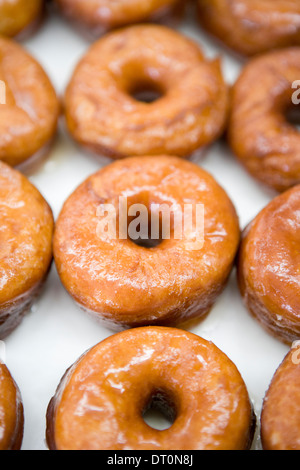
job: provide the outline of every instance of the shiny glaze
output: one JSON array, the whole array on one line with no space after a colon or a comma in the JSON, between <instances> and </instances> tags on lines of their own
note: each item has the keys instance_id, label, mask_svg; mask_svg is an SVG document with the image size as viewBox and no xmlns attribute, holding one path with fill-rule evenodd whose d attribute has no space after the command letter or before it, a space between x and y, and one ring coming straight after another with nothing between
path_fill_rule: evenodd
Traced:
<instances>
[{"instance_id":1,"label":"shiny glaze","mask_svg":"<svg viewBox=\"0 0 300 470\"><path fill-rule=\"evenodd\" d=\"M54 224L51 209L38 191L25 177L2 162L0 162L0 339L2 339L16 327L38 293L49 269L52 258L52 237Z\"/></svg>"},{"instance_id":2,"label":"shiny glaze","mask_svg":"<svg viewBox=\"0 0 300 470\"><path fill-rule=\"evenodd\" d=\"M241 450L249 448L253 435L253 415L246 387L235 365L212 343L200 338L193 334L172 328L150 327L130 330L115 335L98 344L84 355L66 374L48 408L47 421L47 440L50 450L199 450L204 449ZM153 397L157 392L168 394L175 412L175 421L169 429L160 432L150 427L143 421L143 412Z\"/></svg>"},{"instance_id":3,"label":"shiny glaze","mask_svg":"<svg viewBox=\"0 0 300 470\"><path fill-rule=\"evenodd\" d=\"M0 360L0 450L18 450L21 448L23 436L24 418L22 401L20 392L9 371L5 365Z\"/></svg>"},{"instance_id":4,"label":"shiny glaze","mask_svg":"<svg viewBox=\"0 0 300 470\"><path fill-rule=\"evenodd\" d=\"M300 184L300 136L296 127L289 123L286 117L286 113L292 106L292 94L296 91L292 87L294 81L298 80L300 73L300 46L284 50L272 52L251 60L244 69L233 89L232 102L232 110L229 125L229 142L235 154L251 175L268 186L278 191L283 191L296 184Z\"/></svg>"},{"instance_id":5,"label":"shiny glaze","mask_svg":"<svg viewBox=\"0 0 300 470\"><path fill-rule=\"evenodd\" d=\"M20 46L11 40L1 37L0 42L0 80L4 81L6 86L6 104L0 104L0 159L13 166L17 166L34 155L49 144L55 134L59 112L59 104L53 87L42 67Z\"/></svg>"},{"instance_id":6,"label":"shiny glaze","mask_svg":"<svg viewBox=\"0 0 300 470\"><path fill-rule=\"evenodd\" d=\"M249 56L277 48L300 45L300 5L298 0L198 0L199 16L199 20L204 27L228 46L241 54Z\"/></svg>"},{"instance_id":7,"label":"shiny glaze","mask_svg":"<svg viewBox=\"0 0 300 470\"><path fill-rule=\"evenodd\" d=\"M157 157L134 157L114 162L86 180L67 200L57 221L54 242L54 255L59 275L66 289L83 308L93 312L96 317L106 321L113 327L145 326L150 324L173 325L195 318L201 318L207 314L226 283L238 246L240 235L238 220L234 207L225 192L208 173L194 164L176 157L161 156ZM154 248L144 248L135 244L129 239L124 240L107 238L105 233L97 234L97 225L100 219L96 215L100 204L114 204L118 212L119 196L128 196L128 206L139 202L149 208L155 203L177 204L182 208L184 203L205 204L205 232L203 249L193 250L186 240L167 239Z\"/></svg>"},{"instance_id":8,"label":"shiny glaze","mask_svg":"<svg viewBox=\"0 0 300 470\"><path fill-rule=\"evenodd\" d=\"M67 126L71 134L78 143L94 152L116 158L129 156L171 154L186 157L198 149L206 146L219 137L224 128L228 109L228 90L222 76L219 59L209 60L204 57L198 45L177 32L162 26L142 25L123 29L105 36L93 45L78 65L67 89L65 97L65 112ZM163 95L153 103L144 103L131 96L132 91L138 88L157 88Z\"/></svg>"},{"instance_id":9,"label":"shiny glaze","mask_svg":"<svg viewBox=\"0 0 300 470\"><path fill-rule=\"evenodd\" d=\"M246 305L250 311L268 331L281 340L289 344L300 337L300 254L299 250L300 230L300 184L294 188L277 197L257 216L244 233L239 256L238 276L241 292Z\"/></svg>"},{"instance_id":10,"label":"shiny glaze","mask_svg":"<svg viewBox=\"0 0 300 470\"><path fill-rule=\"evenodd\" d=\"M300 359L299 349L292 348L276 372L273 378L265 397L261 419L261 431L263 447L266 450L300 450L300 399L299 395L300 383L300 366L299 357Z\"/></svg>"},{"instance_id":11,"label":"shiny glaze","mask_svg":"<svg viewBox=\"0 0 300 470\"><path fill-rule=\"evenodd\" d=\"M88 0L55 0L60 9L69 19L92 37L97 37L113 29L136 23L147 22L157 22L172 23L181 16L185 7L186 0L126 0L126 3L122 0Z\"/></svg>"},{"instance_id":12,"label":"shiny glaze","mask_svg":"<svg viewBox=\"0 0 300 470\"><path fill-rule=\"evenodd\" d=\"M0 34L5 36L12 37L17 35L32 27L41 17L43 10L43 0L0 0Z\"/></svg>"}]
</instances>

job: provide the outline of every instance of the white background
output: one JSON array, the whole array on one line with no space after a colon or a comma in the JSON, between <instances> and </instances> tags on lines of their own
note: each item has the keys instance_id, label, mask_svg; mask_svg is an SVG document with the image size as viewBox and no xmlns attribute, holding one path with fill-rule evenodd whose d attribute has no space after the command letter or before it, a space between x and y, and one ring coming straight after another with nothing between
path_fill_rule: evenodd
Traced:
<instances>
[{"instance_id":1,"label":"white background","mask_svg":"<svg viewBox=\"0 0 300 470\"><path fill-rule=\"evenodd\" d=\"M25 411L25 429L23 449L28 450L46 449L45 440L45 415L48 403L66 369L86 350L113 333L102 327L78 309L61 285L54 264L44 292L20 327L6 340L6 362L21 390ZM238 290L234 271L230 282L206 320L190 331L212 341L232 359L239 369L245 381L256 411L259 416L264 395L275 371L289 349L267 334L250 316L244 307ZM56 218L64 201L77 186L89 175L109 161L105 159L91 157L76 147L61 127L57 140L47 161L33 174L29 174L30 180L35 184L52 207ZM38 59L48 73L58 93L62 95L76 64L89 46L88 42L59 17L50 16L35 37L24 42L24 46ZM274 197L248 176L223 143L216 143L209 151L204 160L199 163L212 174L228 193L236 207L242 228ZM239 73L242 62L226 50L219 47L200 31L194 19L179 28L186 34L197 40L211 58L222 53L224 74L228 83L233 83ZM261 447L257 437L253 448Z\"/></svg>"}]
</instances>

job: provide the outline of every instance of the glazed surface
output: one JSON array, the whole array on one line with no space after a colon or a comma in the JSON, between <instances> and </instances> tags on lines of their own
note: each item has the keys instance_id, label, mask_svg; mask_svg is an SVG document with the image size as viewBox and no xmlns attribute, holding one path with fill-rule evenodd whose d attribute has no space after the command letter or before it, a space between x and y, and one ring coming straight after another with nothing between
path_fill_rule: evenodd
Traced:
<instances>
[{"instance_id":1,"label":"glazed surface","mask_svg":"<svg viewBox=\"0 0 300 470\"><path fill-rule=\"evenodd\" d=\"M18 388L6 366L0 361L0 450L19 450L21 447L23 436L24 418L22 401L19 389Z\"/></svg>"},{"instance_id":2,"label":"glazed surface","mask_svg":"<svg viewBox=\"0 0 300 470\"><path fill-rule=\"evenodd\" d=\"M13 166L17 166L37 153L47 146L55 134L59 112L59 103L54 89L42 67L20 46L11 40L1 37L0 42L0 80L5 83L6 104L0 104L0 160Z\"/></svg>"},{"instance_id":3,"label":"glazed surface","mask_svg":"<svg viewBox=\"0 0 300 470\"><path fill-rule=\"evenodd\" d=\"M253 419L251 407L245 385L236 367L217 347L195 335L180 330L168 328L151 327L130 330L113 336L100 343L85 354L65 375L48 409L47 422L47 441L50 449L69 450L156 450L247 449L251 443ZM168 396L175 415L174 423L168 430L158 431L148 426L143 419L143 412L153 397L159 393Z\"/></svg>"},{"instance_id":4,"label":"glazed surface","mask_svg":"<svg viewBox=\"0 0 300 470\"><path fill-rule=\"evenodd\" d=\"M300 450L300 400L299 396L300 380L300 355L299 348L292 348L276 372L274 376L268 391L265 397L261 419L261 429L263 448L266 450Z\"/></svg>"},{"instance_id":5,"label":"glazed surface","mask_svg":"<svg viewBox=\"0 0 300 470\"><path fill-rule=\"evenodd\" d=\"M300 5L298 0L198 0L199 14L200 23L210 32L231 48L243 55L253 55L277 48L290 47L288 46L300 45Z\"/></svg>"},{"instance_id":6,"label":"glazed surface","mask_svg":"<svg viewBox=\"0 0 300 470\"><path fill-rule=\"evenodd\" d=\"M29 27L39 19L43 11L43 0L0 0L0 34L9 37L15 36L22 32Z\"/></svg>"},{"instance_id":7,"label":"glazed surface","mask_svg":"<svg viewBox=\"0 0 300 470\"><path fill-rule=\"evenodd\" d=\"M58 272L66 289L81 306L95 314L97 318L107 321L112 326L124 327L141 326L152 324L173 325L206 315L227 281L238 246L240 235L238 219L234 207L225 192L207 172L190 162L174 157L161 156L157 157L133 157L115 162L88 178L67 200L57 221L54 242L54 254ZM205 204L204 244L197 250L189 239L175 239L172 235L154 248L138 247L130 238L124 239L107 237L105 232L99 233L97 211L101 204L113 204L119 215L119 197L128 197L128 207L137 203L150 208L154 204L177 205L181 209L184 203ZM195 233L195 239L201 238L202 234Z\"/></svg>"},{"instance_id":8,"label":"glazed surface","mask_svg":"<svg viewBox=\"0 0 300 470\"><path fill-rule=\"evenodd\" d=\"M126 3L122 0L94 0L90 1L80 0L56 0L56 2L64 14L69 18L74 21L92 29L93 36L98 36L112 29L140 22L168 20L175 15L176 16L183 8L186 0L126 0Z\"/></svg>"},{"instance_id":9,"label":"glazed surface","mask_svg":"<svg viewBox=\"0 0 300 470\"><path fill-rule=\"evenodd\" d=\"M276 51L251 60L245 67L233 89L232 108L228 131L230 144L237 158L255 178L266 185L278 191L284 191L290 187L300 183L300 136L297 128L290 123L286 117L288 112L293 109L297 111L298 107L292 105L292 95L296 91L293 87L294 82L299 79L300 69L300 48L296 47L280 51Z\"/></svg>"},{"instance_id":10,"label":"glazed surface","mask_svg":"<svg viewBox=\"0 0 300 470\"><path fill-rule=\"evenodd\" d=\"M198 45L175 31L161 26L143 25L123 29L108 35L96 42L78 64L65 95L65 113L67 126L71 134L78 143L96 153L118 158L129 156L170 154L185 157L197 150L206 146L219 137L223 131L227 117L228 103L228 91L223 79L219 59L209 60L204 57ZM145 88L158 91L161 97L150 103L145 103L134 98L134 91Z\"/></svg>"},{"instance_id":11,"label":"glazed surface","mask_svg":"<svg viewBox=\"0 0 300 470\"><path fill-rule=\"evenodd\" d=\"M52 237L54 224L51 209L38 191L25 177L2 162L0 162L0 339L2 339L15 328L37 294L48 272L52 258Z\"/></svg>"},{"instance_id":12,"label":"glazed surface","mask_svg":"<svg viewBox=\"0 0 300 470\"><path fill-rule=\"evenodd\" d=\"M300 187L299 185L277 197L259 214L245 231L240 250L238 275L241 292L246 305L250 311L268 331L286 343L290 343L300 338L300 254L299 250L300 230Z\"/></svg>"}]
</instances>

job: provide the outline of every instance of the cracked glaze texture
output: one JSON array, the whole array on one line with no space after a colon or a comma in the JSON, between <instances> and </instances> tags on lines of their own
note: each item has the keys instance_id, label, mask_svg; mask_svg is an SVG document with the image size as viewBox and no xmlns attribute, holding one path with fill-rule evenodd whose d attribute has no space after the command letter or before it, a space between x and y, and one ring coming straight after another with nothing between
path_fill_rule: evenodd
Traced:
<instances>
[{"instance_id":1,"label":"cracked glaze texture","mask_svg":"<svg viewBox=\"0 0 300 470\"><path fill-rule=\"evenodd\" d=\"M5 365L0 362L0 450L19 450L21 447L23 436L24 418L22 401L20 392L10 373Z\"/></svg>"},{"instance_id":2,"label":"cracked glaze texture","mask_svg":"<svg viewBox=\"0 0 300 470\"><path fill-rule=\"evenodd\" d=\"M298 348L292 348L276 372L273 378L265 397L261 419L261 429L262 441L264 450L300 450L300 399L299 395L300 383L300 352Z\"/></svg>"},{"instance_id":3,"label":"cracked glaze texture","mask_svg":"<svg viewBox=\"0 0 300 470\"><path fill-rule=\"evenodd\" d=\"M238 219L234 208L226 193L206 171L187 161L175 157L161 156L157 157L133 157L115 162L88 178L67 200L57 221L54 242L54 254L58 272L65 287L77 302L113 327L145 326L150 324L173 325L195 318L200 318L207 314L226 283L230 273L240 238ZM121 196L128 198L128 207L137 203L143 204L149 209L154 204L176 205L183 210L183 204L205 204L204 246L196 250L184 237L181 241L171 236L153 249L135 245L130 239L113 239L97 229L100 219L97 215L97 210L101 204L113 204L119 217L119 200ZM194 237L203 237L197 231Z\"/></svg>"},{"instance_id":4,"label":"cracked glaze texture","mask_svg":"<svg viewBox=\"0 0 300 470\"><path fill-rule=\"evenodd\" d=\"M245 231L241 246L239 258L238 275L241 292L246 305L250 311L268 331L286 343L290 343L300 338L300 253L299 249L300 231L300 184L294 188L277 197L259 214Z\"/></svg>"},{"instance_id":5,"label":"cracked glaze texture","mask_svg":"<svg viewBox=\"0 0 300 470\"><path fill-rule=\"evenodd\" d=\"M241 450L249 448L253 435L254 419L246 387L235 365L212 343L204 340L193 334L176 329L157 327L132 329L115 335L98 344L84 355L79 360L66 374L48 408L47 421L47 440L50 450L200 450L204 449L211 450ZM151 399L158 393L166 393L170 398L170 406L175 410L175 419L173 424L168 430L158 431L148 426L143 419L143 412Z\"/></svg>"},{"instance_id":6,"label":"cracked glaze texture","mask_svg":"<svg viewBox=\"0 0 300 470\"><path fill-rule=\"evenodd\" d=\"M199 18L202 26L218 38L228 46L241 54L249 56L273 49L296 45L300 45L300 4L298 0L198 0Z\"/></svg>"},{"instance_id":7,"label":"cracked glaze texture","mask_svg":"<svg viewBox=\"0 0 300 470\"><path fill-rule=\"evenodd\" d=\"M94 152L116 158L131 156L170 154L185 157L208 145L222 134L226 123L228 107L228 89L223 79L219 59L209 60L204 57L198 45L177 32L161 26L143 25L123 29L108 35L96 42L82 59L75 71L65 95L65 111L67 127L76 141ZM136 100L131 94L140 89L155 89L161 93L161 97L150 104Z\"/></svg>"},{"instance_id":8,"label":"cracked glaze texture","mask_svg":"<svg viewBox=\"0 0 300 470\"><path fill-rule=\"evenodd\" d=\"M230 144L235 154L251 175L264 184L278 191L283 191L295 185L300 183L300 136L297 128L288 121L287 114L292 108L296 112L298 107L292 105L292 95L295 91L292 83L300 78L300 46L280 51L276 51L251 60L245 67L235 85L233 89L232 108L228 132Z\"/></svg>"},{"instance_id":9,"label":"cracked glaze texture","mask_svg":"<svg viewBox=\"0 0 300 470\"><path fill-rule=\"evenodd\" d=\"M24 314L28 309L38 292L49 270L52 258L52 249L53 219L51 209L38 191L25 177L2 162L0 162L0 340L8 335L20 322Z\"/></svg>"},{"instance_id":10,"label":"cracked glaze texture","mask_svg":"<svg viewBox=\"0 0 300 470\"><path fill-rule=\"evenodd\" d=\"M84 28L89 28L92 37L96 37L112 29L136 23L151 21L156 22L170 22L180 16L184 9L186 0L126 0L126 3L122 0L88 0L55 0L61 10L65 15L79 26L84 26Z\"/></svg>"},{"instance_id":11,"label":"cracked glaze texture","mask_svg":"<svg viewBox=\"0 0 300 470\"><path fill-rule=\"evenodd\" d=\"M34 26L37 21L41 18L43 11L43 0L0 0L0 34L9 37L13 37Z\"/></svg>"},{"instance_id":12,"label":"cracked glaze texture","mask_svg":"<svg viewBox=\"0 0 300 470\"><path fill-rule=\"evenodd\" d=\"M0 104L0 160L1 160L15 167L49 146L48 145L55 135L59 111L59 103L54 89L46 74L42 68L21 46L9 39L0 38L0 80L5 83L6 104Z\"/></svg>"}]
</instances>

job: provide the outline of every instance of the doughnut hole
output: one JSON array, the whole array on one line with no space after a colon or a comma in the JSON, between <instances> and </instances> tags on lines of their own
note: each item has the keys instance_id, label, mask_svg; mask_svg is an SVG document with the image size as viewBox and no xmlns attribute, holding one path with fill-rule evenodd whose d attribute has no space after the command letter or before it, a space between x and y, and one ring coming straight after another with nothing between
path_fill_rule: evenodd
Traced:
<instances>
[{"instance_id":1,"label":"doughnut hole","mask_svg":"<svg viewBox=\"0 0 300 470\"><path fill-rule=\"evenodd\" d=\"M299 132L300 130L300 105L295 105L291 104L293 105L288 106L285 113L285 118L289 125L290 124L295 129Z\"/></svg>"},{"instance_id":2,"label":"doughnut hole","mask_svg":"<svg viewBox=\"0 0 300 470\"><path fill-rule=\"evenodd\" d=\"M155 102L164 96L165 92L159 84L153 81L149 80L141 80L132 85L129 91L129 95L135 100L139 102L151 104L151 103Z\"/></svg>"},{"instance_id":3,"label":"doughnut hole","mask_svg":"<svg viewBox=\"0 0 300 470\"><path fill-rule=\"evenodd\" d=\"M166 81L166 79L162 73L156 68L155 70L148 67L144 67L134 61L129 61L122 66L121 72L122 76L119 79L119 83L121 90L127 94L136 101L139 102L149 104L153 103L164 97L167 93L169 84Z\"/></svg>"},{"instance_id":4,"label":"doughnut hole","mask_svg":"<svg viewBox=\"0 0 300 470\"><path fill-rule=\"evenodd\" d=\"M142 413L143 419L147 425L154 429L161 431L168 429L172 426L176 419L177 415L177 409L173 395L167 390L162 389L158 389L153 391Z\"/></svg>"},{"instance_id":5,"label":"doughnut hole","mask_svg":"<svg viewBox=\"0 0 300 470\"><path fill-rule=\"evenodd\" d=\"M127 206L120 206L117 208L118 212L117 223L117 235L119 239L126 239L130 244L132 243L143 248L155 248L164 244L171 240L175 240L175 223L182 223L182 218L183 208L176 205L175 211L171 201L164 201L154 196L148 191L144 191L133 195L127 198Z\"/></svg>"}]
</instances>

